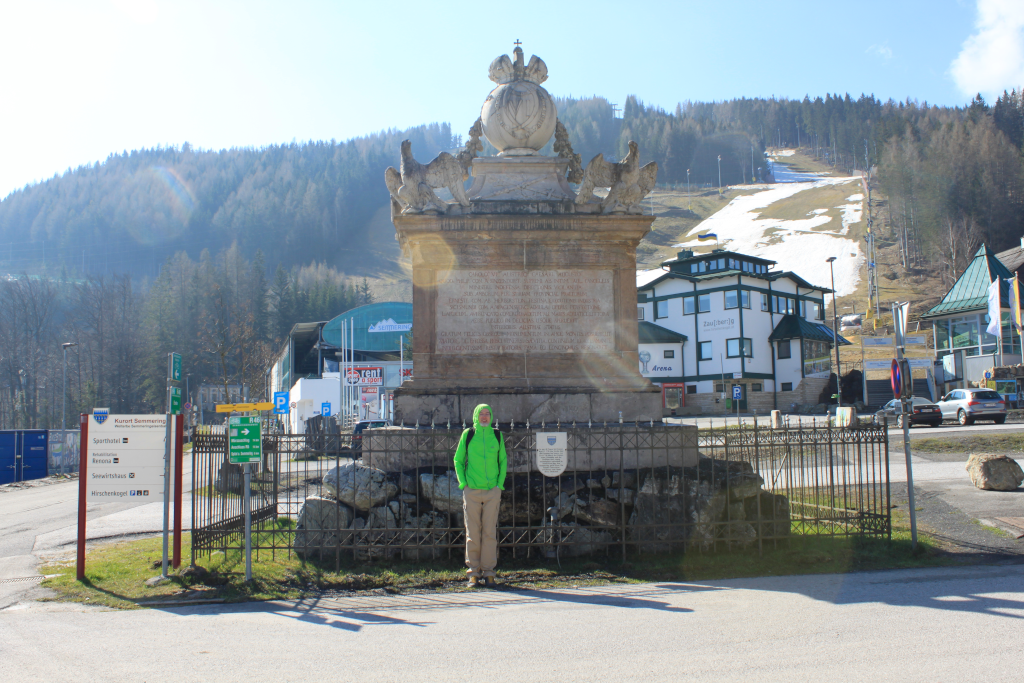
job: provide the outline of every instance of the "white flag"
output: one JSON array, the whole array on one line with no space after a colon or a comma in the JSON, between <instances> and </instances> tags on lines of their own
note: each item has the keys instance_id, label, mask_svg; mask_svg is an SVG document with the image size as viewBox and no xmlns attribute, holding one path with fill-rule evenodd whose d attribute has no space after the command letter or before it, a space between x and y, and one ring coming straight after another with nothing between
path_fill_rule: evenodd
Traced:
<instances>
[{"instance_id":1,"label":"white flag","mask_svg":"<svg viewBox=\"0 0 1024 683\"><path fill-rule=\"evenodd\" d=\"M1000 278L997 276L990 285L988 289L988 313L990 320L986 331L993 336L1000 337L1001 319L1000 288Z\"/></svg>"}]
</instances>

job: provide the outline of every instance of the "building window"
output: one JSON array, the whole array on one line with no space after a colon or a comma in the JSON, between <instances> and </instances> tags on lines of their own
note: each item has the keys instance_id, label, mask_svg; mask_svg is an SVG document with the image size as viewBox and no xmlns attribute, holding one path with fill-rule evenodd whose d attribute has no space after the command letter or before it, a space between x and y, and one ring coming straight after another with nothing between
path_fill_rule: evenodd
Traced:
<instances>
[{"instance_id":1,"label":"building window","mask_svg":"<svg viewBox=\"0 0 1024 683\"><path fill-rule=\"evenodd\" d=\"M812 303L812 315L814 320L824 320L823 311L822 306L818 303Z\"/></svg>"},{"instance_id":2,"label":"building window","mask_svg":"<svg viewBox=\"0 0 1024 683\"><path fill-rule=\"evenodd\" d=\"M688 315L694 314L694 297L690 296L683 298L683 314Z\"/></svg>"},{"instance_id":3,"label":"building window","mask_svg":"<svg viewBox=\"0 0 1024 683\"><path fill-rule=\"evenodd\" d=\"M725 391L725 384L723 383L716 383L715 386L715 392L718 393L724 393Z\"/></svg>"},{"instance_id":4,"label":"building window","mask_svg":"<svg viewBox=\"0 0 1024 683\"><path fill-rule=\"evenodd\" d=\"M781 383L781 391L784 392L790 392L793 390L793 386L792 382L783 382L785 383Z\"/></svg>"},{"instance_id":5,"label":"building window","mask_svg":"<svg viewBox=\"0 0 1024 683\"><path fill-rule=\"evenodd\" d=\"M724 292L724 309L734 309L738 307L738 292L735 290L728 290Z\"/></svg>"},{"instance_id":6,"label":"building window","mask_svg":"<svg viewBox=\"0 0 1024 683\"><path fill-rule=\"evenodd\" d=\"M727 340L727 357L733 358L742 356L747 358L752 357L752 340L748 338L736 338Z\"/></svg>"},{"instance_id":7,"label":"building window","mask_svg":"<svg viewBox=\"0 0 1024 683\"><path fill-rule=\"evenodd\" d=\"M725 267L725 258L722 258L718 259L717 264L718 269L724 269Z\"/></svg>"},{"instance_id":8,"label":"building window","mask_svg":"<svg viewBox=\"0 0 1024 683\"><path fill-rule=\"evenodd\" d=\"M754 392L761 392L763 391L762 387L762 383L752 383L751 386L751 391Z\"/></svg>"},{"instance_id":9,"label":"building window","mask_svg":"<svg viewBox=\"0 0 1024 683\"><path fill-rule=\"evenodd\" d=\"M638 321L640 321L644 320L644 308L638 306Z\"/></svg>"},{"instance_id":10,"label":"building window","mask_svg":"<svg viewBox=\"0 0 1024 683\"><path fill-rule=\"evenodd\" d=\"M760 294L761 300L761 311L767 312L769 310L768 301L768 295L763 293Z\"/></svg>"},{"instance_id":11,"label":"building window","mask_svg":"<svg viewBox=\"0 0 1024 683\"><path fill-rule=\"evenodd\" d=\"M774 298L775 312L782 314L793 314L795 311L794 300L788 297L776 295Z\"/></svg>"},{"instance_id":12,"label":"building window","mask_svg":"<svg viewBox=\"0 0 1024 683\"><path fill-rule=\"evenodd\" d=\"M674 354L674 350L664 350L663 358L668 359L672 359L675 357Z\"/></svg>"},{"instance_id":13,"label":"building window","mask_svg":"<svg viewBox=\"0 0 1024 683\"><path fill-rule=\"evenodd\" d=\"M668 317L668 302L669 301L665 300L655 302L655 320Z\"/></svg>"},{"instance_id":14,"label":"building window","mask_svg":"<svg viewBox=\"0 0 1024 683\"><path fill-rule=\"evenodd\" d=\"M802 344L803 363L804 363L803 373L805 377L828 377L831 370L831 347L829 343L825 342L803 339Z\"/></svg>"},{"instance_id":15,"label":"building window","mask_svg":"<svg viewBox=\"0 0 1024 683\"><path fill-rule=\"evenodd\" d=\"M695 385L687 385L686 388L686 393L689 394L696 394L697 392L697 386Z\"/></svg>"},{"instance_id":16,"label":"building window","mask_svg":"<svg viewBox=\"0 0 1024 683\"><path fill-rule=\"evenodd\" d=\"M740 290L740 303L743 308L750 309L750 292L747 290Z\"/></svg>"},{"instance_id":17,"label":"building window","mask_svg":"<svg viewBox=\"0 0 1024 683\"><path fill-rule=\"evenodd\" d=\"M806 303L803 299L798 301L799 313L800 317L805 318L806 316Z\"/></svg>"},{"instance_id":18,"label":"building window","mask_svg":"<svg viewBox=\"0 0 1024 683\"><path fill-rule=\"evenodd\" d=\"M707 360L712 360L712 341L704 341L698 343L698 360L706 361Z\"/></svg>"},{"instance_id":19,"label":"building window","mask_svg":"<svg viewBox=\"0 0 1024 683\"><path fill-rule=\"evenodd\" d=\"M777 344L778 351L777 356L778 359L786 359L791 358L791 344L790 340L786 340L780 341Z\"/></svg>"},{"instance_id":20,"label":"building window","mask_svg":"<svg viewBox=\"0 0 1024 683\"><path fill-rule=\"evenodd\" d=\"M699 264L699 272L702 273L706 272L707 268L707 262L705 261L700 261Z\"/></svg>"},{"instance_id":21,"label":"building window","mask_svg":"<svg viewBox=\"0 0 1024 683\"><path fill-rule=\"evenodd\" d=\"M698 312L709 312L710 308L711 294L707 294L703 295L698 295Z\"/></svg>"}]
</instances>

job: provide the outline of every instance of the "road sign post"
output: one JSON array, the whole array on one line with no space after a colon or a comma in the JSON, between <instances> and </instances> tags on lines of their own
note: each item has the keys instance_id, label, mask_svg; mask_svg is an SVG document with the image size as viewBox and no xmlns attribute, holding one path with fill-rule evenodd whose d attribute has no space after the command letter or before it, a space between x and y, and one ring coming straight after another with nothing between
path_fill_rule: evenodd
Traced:
<instances>
[{"instance_id":1,"label":"road sign post","mask_svg":"<svg viewBox=\"0 0 1024 683\"><path fill-rule=\"evenodd\" d=\"M904 357L904 351L906 320L906 306L895 304L892 309L896 339L896 356L891 365L891 382L895 398L900 399L903 416L902 423L907 479L909 513L911 528L912 551L917 549L917 535L915 497L913 480L912 461L909 433L910 422L913 409L912 394L913 382L910 367Z\"/></svg>"},{"instance_id":2,"label":"road sign post","mask_svg":"<svg viewBox=\"0 0 1024 683\"><path fill-rule=\"evenodd\" d=\"M243 493L243 504L245 524L246 581L252 581L251 558L251 501L250 496L251 474L251 462L262 462L262 446L261 425L259 417L247 416L231 416L229 420L228 442L229 446L229 462L233 464L242 464L244 472Z\"/></svg>"}]
</instances>

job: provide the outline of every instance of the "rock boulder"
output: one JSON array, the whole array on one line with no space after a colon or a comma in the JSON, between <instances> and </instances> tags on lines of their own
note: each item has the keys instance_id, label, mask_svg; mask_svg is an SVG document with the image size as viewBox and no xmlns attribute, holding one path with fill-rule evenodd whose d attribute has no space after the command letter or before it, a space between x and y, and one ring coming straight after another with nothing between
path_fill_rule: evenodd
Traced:
<instances>
[{"instance_id":1,"label":"rock boulder","mask_svg":"<svg viewBox=\"0 0 1024 683\"><path fill-rule=\"evenodd\" d=\"M969 457L966 467L972 482L977 488L985 490L1010 491L1017 489L1024 480L1024 472L1018 463L1008 456L990 453L974 453Z\"/></svg>"},{"instance_id":2,"label":"rock boulder","mask_svg":"<svg viewBox=\"0 0 1024 683\"><path fill-rule=\"evenodd\" d=\"M398 493L398 486L387 478L387 474L381 470L353 463L348 463L330 469L323 478L323 485L329 495L352 507L365 512L388 501Z\"/></svg>"},{"instance_id":3,"label":"rock boulder","mask_svg":"<svg viewBox=\"0 0 1024 683\"><path fill-rule=\"evenodd\" d=\"M300 511L294 537L294 548L296 552L307 557L314 556L321 553L332 556L339 545L346 545L350 536L347 530L353 520L353 512L350 507L334 499L312 496L306 498Z\"/></svg>"}]
</instances>

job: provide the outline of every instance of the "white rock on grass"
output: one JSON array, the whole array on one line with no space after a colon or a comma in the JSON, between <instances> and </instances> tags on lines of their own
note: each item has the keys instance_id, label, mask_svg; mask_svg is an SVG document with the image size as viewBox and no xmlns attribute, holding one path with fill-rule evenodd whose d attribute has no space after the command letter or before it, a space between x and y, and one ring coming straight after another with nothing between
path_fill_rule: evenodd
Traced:
<instances>
[{"instance_id":1,"label":"white rock on grass","mask_svg":"<svg viewBox=\"0 0 1024 683\"><path fill-rule=\"evenodd\" d=\"M332 468L323 478L323 485L329 494L344 503L364 512L387 501L398 493L398 485L388 480L386 472L354 463L348 463Z\"/></svg>"}]
</instances>

